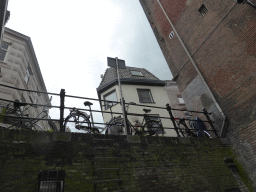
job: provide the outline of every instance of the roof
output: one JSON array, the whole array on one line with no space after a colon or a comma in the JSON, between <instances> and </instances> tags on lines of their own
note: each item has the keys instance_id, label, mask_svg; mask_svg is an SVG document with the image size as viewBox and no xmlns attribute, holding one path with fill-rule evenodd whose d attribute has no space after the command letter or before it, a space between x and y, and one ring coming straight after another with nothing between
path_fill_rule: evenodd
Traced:
<instances>
[{"instance_id":1,"label":"roof","mask_svg":"<svg viewBox=\"0 0 256 192\"><path fill-rule=\"evenodd\" d=\"M143 68L128 67L128 66L124 69L119 69L120 80L122 78L136 79L153 80L159 80L159 78L158 78L151 73L147 70ZM108 68L107 68L100 84L99 87L108 83L118 78L117 73L117 69L112 67ZM133 76L130 71L132 71L133 70L138 71L142 73L144 75L142 76Z\"/></svg>"},{"instance_id":2,"label":"roof","mask_svg":"<svg viewBox=\"0 0 256 192\"><path fill-rule=\"evenodd\" d=\"M127 66L123 69L119 69L120 79L121 83L124 84L132 84L141 85L146 84L144 85L164 86L165 84L165 82L160 80L154 75L147 70L143 68L129 67ZM117 69L112 67L108 68L107 68L100 84L98 88L97 89L98 92L102 92L102 91L107 89L117 83L118 76L117 75ZM142 76L136 76L132 75L130 71L134 71L132 70L141 72L144 75Z\"/></svg>"}]
</instances>

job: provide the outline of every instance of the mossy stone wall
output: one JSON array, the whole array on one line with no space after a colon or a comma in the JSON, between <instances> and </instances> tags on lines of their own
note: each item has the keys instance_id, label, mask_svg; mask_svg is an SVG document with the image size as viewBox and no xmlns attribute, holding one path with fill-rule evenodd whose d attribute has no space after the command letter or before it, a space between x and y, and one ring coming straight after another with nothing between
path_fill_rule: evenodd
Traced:
<instances>
[{"instance_id":1,"label":"mossy stone wall","mask_svg":"<svg viewBox=\"0 0 256 192\"><path fill-rule=\"evenodd\" d=\"M28 131L13 131L0 129L0 191L7 192L32 192L36 191L38 183L38 175L41 170L65 170L66 175L65 180L65 192L78 191L84 192L124 190L131 191L212 191L223 191L230 189L239 188L236 179L228 167L224 162L224 157L231 157L236 158L229 145L222 140L216 139L148 137L135 138L131 137L127 140L126 136L97 135L70 133L55 133Z\"/></svg>"}]
</instances>

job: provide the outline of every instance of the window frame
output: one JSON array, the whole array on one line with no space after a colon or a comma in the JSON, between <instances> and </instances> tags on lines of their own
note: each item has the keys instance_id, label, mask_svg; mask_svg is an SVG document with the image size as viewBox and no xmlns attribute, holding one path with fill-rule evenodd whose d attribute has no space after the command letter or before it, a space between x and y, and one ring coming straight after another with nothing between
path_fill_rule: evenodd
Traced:
<instances>
[{"instance_id":1,"label":"window frame","mask_svg":"<svg viewBox=\"0 0 256 192\"><path fill-rule=\"evenodd\" d=\"M6 55L8 51L9 47L11 44L3 41L1 47L0 48L0 52L4 51L2 52L4 52L4 56L2 61L0 58L0 62L4 62L6 57ZM3 44L7 45L7 49L4 49ZM1 53L0 53L0 54L1 54Z\"/></svg>"},{"instance_id":2,"label":"window frame","mask_svg":"<svg viewBox=\"0 0 256 192\"><path fill-rule=\"evenodd\" d=\"M177 94L179 95L176 95L179 102L179 104L185 104L185 102L181 94Z\"/></svg>"},{"instance_id":3,"label":"window frame","mask_svg":"<svg viewBox=\"0 0 256 192\"><path fill-rule=\"evenodd\" d=\"M109 100L107 99L105 98L112 94L115 93L116 99L116 101L114 102L118 102L117 94L116 89L114 89L112 90L104 95L103 94L103 99L105 100ZM105 107L104 105L105 109L106 110L113 106L117 104L118 103L113 103L111 104L113 105L109 105L107 104L112 102L110 102L104 101L104 103ZM109 101L111 101L110 99Z\"/></svg>"},{"instance_id":4,"label":"window frame","mask_svg":"<svg viewBox=\"0 0 256 192\"><path fill-rule=\"evenodd\" d=\"M139 102L142 103L155 103L150 89L145 89L137 88L138 98L139 96ZM151 97L151 102L145 101L141 101L141 98L139 92L140 91L142 90L144 91L148 91L149 95L150 99Z\"/></svg>"},{"instance_id":5,"label":"window frame","mask_svg":"<svg viewBox=\"0 0 256 192\"><path fill-rule=\"evenodd\" d=\"M198 10L199 14L203 17L205 16L209 9L204 5L206 4L202 4L200 8Z\"/></svg>"},{"instance_id":6,"label":"window frame","mask_svg":"<svg viewBox=\"0 0 256 192\"><path fill-rule=\"evenodd\" d=\"M131 75L134 76L144 77L143 73L141 71L135 70L130 70ZM132 72L139 72L141 74L139 75L133 74Z\"/></svg>"},{"instance_id":7,"label":"window frame","mask_svg":"<svg viewBox=\"0 0 256 192\"><path fill-rule=\"evenodd\" d=\"M30 78L31 75L33 75L32 71L30 66L28 64L26 71L26 73L24 79L26 85L28 85ZM27 80L26 81L26 79L27 79Z\"/></svg>"}]
</instances>

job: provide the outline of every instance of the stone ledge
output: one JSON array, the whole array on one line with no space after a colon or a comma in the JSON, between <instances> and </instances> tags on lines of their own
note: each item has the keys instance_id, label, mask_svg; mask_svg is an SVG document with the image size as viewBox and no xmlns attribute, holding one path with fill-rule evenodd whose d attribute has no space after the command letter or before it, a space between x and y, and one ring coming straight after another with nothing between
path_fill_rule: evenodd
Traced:
<instances>
[{"instance_id":1,"label":"stone ledge","mask_svg":"<svg viewBox=\"0 0 256 192\"><path fill-rule=\"evenodd\" d=\"M71 141L71 132L53 132L53 141Z\"/></svg>"},{"instance_id":2,"label":"stone ledge","mask_svg":"<svg viewBox=\"0 0 256 192\"><path fill-rule=\"evenodd\" d=\"M127 139L125 139L129 142L127 143L141 143L141 141L140 136L136 135L132 136L133 135L127 135Z\"/></svg>"}]
</instances>

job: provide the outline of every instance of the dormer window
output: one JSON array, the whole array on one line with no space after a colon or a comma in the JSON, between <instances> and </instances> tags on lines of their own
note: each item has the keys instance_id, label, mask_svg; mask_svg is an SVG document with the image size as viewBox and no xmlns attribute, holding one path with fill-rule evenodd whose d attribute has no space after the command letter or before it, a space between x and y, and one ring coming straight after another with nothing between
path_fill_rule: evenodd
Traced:
<instances>
[{"instance_id":1,"label":"dormer window","mask_svg":"<svg viewBox=\"0 0 256 192\"><path fill-rule=\"evenodd\" d=\"M130 71L133 76L144 76L140 71L132 70Z\"/></svg>"}]
</instances>

